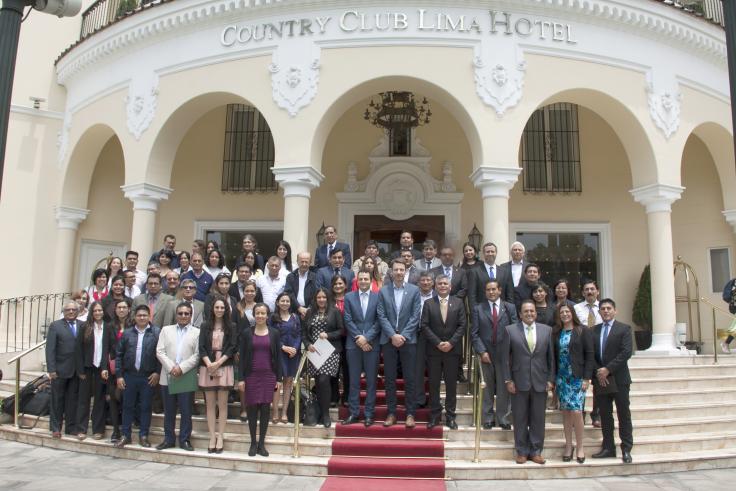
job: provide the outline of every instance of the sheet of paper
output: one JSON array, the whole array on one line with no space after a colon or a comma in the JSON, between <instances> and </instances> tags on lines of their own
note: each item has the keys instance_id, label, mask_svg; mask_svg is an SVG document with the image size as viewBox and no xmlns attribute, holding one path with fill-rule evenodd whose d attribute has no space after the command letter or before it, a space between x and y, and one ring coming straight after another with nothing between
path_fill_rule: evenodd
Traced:
<instances>
[{"instance_id":1,"label":"sheet of paper","mask_svg":"<svg viewBox=\"0 0 736 491\"><path fill-rule=\"evenodd\" d=\"M317 371L335 350L334 346L326 339L318 339L313 345L316 350L308 352L308 358Z\"/></svg>"}]
</instances>

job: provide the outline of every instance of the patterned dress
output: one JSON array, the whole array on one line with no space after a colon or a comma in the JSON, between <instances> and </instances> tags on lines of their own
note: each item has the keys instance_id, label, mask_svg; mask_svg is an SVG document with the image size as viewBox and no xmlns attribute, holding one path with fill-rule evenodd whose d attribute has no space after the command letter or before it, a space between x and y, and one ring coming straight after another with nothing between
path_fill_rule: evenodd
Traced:
<instances>
[{"instance_id":1,"label":"patterned dress","mask_svg":"<svg viewBox=\"0 0 736 491\"><path fill-rule=\"evenodd\" d=\"M315 369L311 362L308 365L308 372L310 376L323 375L328 375L335 378L339 372L339 367L340 357L338 352L334 351L319 369L320 370ZM309 322L309 344L312 344L317 341L320 333L325 332L326 322L326 315L318 314L313 316Z\"/></svg>"},{"instance_id":2,"label":"patterned dress","mask_svg":"<svg viewBox=\"0 0 736 491\"><path fill-rule=\"evenodd\" d=\"M583 379L574 377L572 371L569 347L572 331L570 330L561 330L558 345L559 351L557 377L556 375L556 390L560 404L560 410L571 411L582 411L585 397L585 393L582 389Z\"/></svg>"}]
</instances>

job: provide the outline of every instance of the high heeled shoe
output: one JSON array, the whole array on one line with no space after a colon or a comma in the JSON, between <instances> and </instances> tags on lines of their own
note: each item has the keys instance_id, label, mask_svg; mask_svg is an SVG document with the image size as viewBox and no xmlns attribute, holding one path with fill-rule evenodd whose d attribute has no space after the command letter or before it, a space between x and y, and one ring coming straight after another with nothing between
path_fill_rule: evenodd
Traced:
<instances>
[{"instance_id":1,"label":"high heeled shoe","mask_svg":"<svg viewBox=\"0 0 736 491\"><path fill-rule=\"evenodd\" d=\"M215 440L214 446L209 446L208 444L208 454L210 454L215 453L216 449L217 438L217 434L215 434L214 437L214 442Z\"/></svg>"},{"instance_id":2,"label":"high heeled shoe","mask_svg":"<svg viewBox=\"0 0 736 491\"><path fill-rule=\"evenodd\" d=\"M572 446L569 455L563 455L562 457L562 461L565 462L570 462L572 459L574 454L575 448L576 447Z\"/></svg>"},{"instance_id":3,"label":"high heeled shoe","mask_svg":"<svg viewBox=\"0 0 736 491\"><path fill-rule=\"evenodd\" d=\"M217 439L216 447L215 448L215 453L220 454L223 452L224 448L224 438L223 434L218 434ZM218 447L217 443L220 443Z\"/></svg>"},{"instance_id":4,"label":"high heeled shoe","mask_svg":"<svg viewBox=\"0 0 736 491\"><path fill-rule=\"evenodd\" d=\"M578 464L581 464L585 463L586 458L585 456L581 457L580 456L576 456L576 459Z\"/></svg>"}]
</instances>

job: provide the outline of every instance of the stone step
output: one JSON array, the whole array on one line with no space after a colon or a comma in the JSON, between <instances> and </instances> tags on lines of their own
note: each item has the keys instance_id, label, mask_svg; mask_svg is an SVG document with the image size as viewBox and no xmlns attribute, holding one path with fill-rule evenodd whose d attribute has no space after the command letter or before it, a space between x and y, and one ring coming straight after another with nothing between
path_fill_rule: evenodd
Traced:
<instances>
[{"instance_id":1,"label":"stone step","mask_svg":"<svg viewBox=\"0 0 736 491\"><path fill-rule=\"evenodd\" d=\"M736 387L736 369L728 373L730 374L705 376L671 377L653 378L645 379L632 377L632 387L635 391L654 392L661 389L666 390L696 390L713 388L732 387Z\"/></svg>"},{"instance_id":2,"label":"stone step","mask_svg":"<svg viewBox=\"0 0 736 491\"><path fill-rule=\"evenodd\" d=\"M629 359L628 364L630 368L664 365L694 366L701 365L709 365L714 364L714 358L713 354L705 355L677 356L652 356L644 354L644 352L637 352ZM718 365L736 365L736 356L733 354L724 354L719 352L718 357Z\"/></svg>"},{"instance_id":3,"label":"stone step","mask_svg":"<svg viewBox=\"0 0 736 491\"><path fill-rule=\"evenodd\" d=\"M734 373L735 365L694 365L690 366L682 365L677 365L663 364L655 366L647 366L630 369L632 379L641 380L699 377L704 377L730 375Z\"/></svg>"}]
</instances>

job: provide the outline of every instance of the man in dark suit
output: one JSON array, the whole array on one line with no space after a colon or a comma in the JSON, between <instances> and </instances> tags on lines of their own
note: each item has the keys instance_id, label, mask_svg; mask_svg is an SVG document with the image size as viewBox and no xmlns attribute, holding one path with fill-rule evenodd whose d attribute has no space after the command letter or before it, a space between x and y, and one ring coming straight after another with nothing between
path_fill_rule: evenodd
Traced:
<instances>
[{"instance_id":1,"label":"man in dark suit","mask_svg":"<svg viewBox=\"0 0 736 491\"><path fill-rule=\"evenodd\" d=\"M490 280L486 283L485 290L486 302L480 303L472 308L472 314L471 337L474 350L481 357L481 366L487 387L483 390L482 412L484 429L492 429L495 424L506 430L511 429L509 418L511 411L509 395L505 385L503 365L503 350L506 340L506 326L515 325L518 321L515 307L512 303L501 301L501 289L497 280ZM494 395L496 407L494 416Z\"/></svg>"},{"instance_id":2,"label":"man in dark suit","mask_svg":"<svg viewBox=\"0 0 736 491\"><path fill-rule=\"evenodd\" d=\"M508 301L513 301L520 313L521 303L525 300L533 299L532 293L537 287L540 281L540 269L538 265L530 262L525 264L524 270L524 274L519 283L514 289L513 299ZM548 298L554 298L550 296L550 292L548 292Z\"/></svg>"},{"instance_id":3,"label":"man in dark suit","mask_svg":"<svg viewBox=\"0 0 736 491\"><path fill-rule=\"evenodd\" d=\"M331 282L333 277L337 275L343 276L346 280L346 289L350 289L354 278L354 274L351 269L345 266L345 260L344 251L340 249L335 249L331 252L330 261L330 265L320 268L317 272L315 280L316 289L325 288L331 291Z\"/></svg>"},{"instance_id":4,"label":"man in dark suit","mask_svg":"<svg viewBox=\"0 0 736 491\"><path fill-rule=\"evenodd\" d=\"M443 274L449 278L451 283L451 288L450 295L464 301L467 295L468 286L467 281L466 271L454 264L454 250L450 247L443 247L440 251L440 257L441 265L431 270L431 272L436 277Z\"/></svg>"},{"instance_id":5,"label":"man in dark suit","mask_svg":"<svg viewBox=\"0 0 736 491\"><path fill-rule=\"evenodd\" d=\"M316 284L316 273L310 270L311 254L307 252L302 252L297 255L297 268L287 275L284 291L290 295L292 305L296 307L301 317L304 318L310 303L317 289Z\"/></svg>"},{"instance_id":6,"label":"man in dark suit","mask_svg":"<svg viewBox=\"0 0 736 491\"><path fill-rule=\"evenodd\" d=\"M484 261L469 272L468 287L468 299L470 307L486 301L485 292L485 286L489 280L494 279L498 280L501 291L501 299L506 302L513 302L513 284L510 272L504 270L495 264L497 253L497 246L491 242L484 244L482 249Z\"/></svg>"},{"instance_id":7,"label":"man in dark suit","mask_svg":"<svg viewBox=\"0 0 736 491\"><path fill-rule=\"evenodd\" d=\"M411 251L407 250L402 250L398 259L405 263L404 275L403 279L404 283L409 283L413 285L417 285L419 281L421 272L414 265L414 260ZM391 283L393 273L391 268L385 277L383 283L386 284Z\"/></svg>"},{"instance_id":8,"label":"man in dark suit","mask_svg":"<svg viewBox=\"0 0 736 491\"><path fill-rule=\"evenodd\" d=\"M78 434L76 411L78 400L79 382L77 360L79 345L76 338L83 335L82 324L76 320L79 307L76 302L70 301L63 306L63 319L52 322L48 329L45 351L48 374L51 381L50 427L54 439L61 438L62 423L66 434Z\"/></svg>"},{"instance_id":9,"label":"man in dark suit","mask_svg":"<svg viewBox=\"0 0 736 491\"><path fill-rule=\"evenodd\" d=\"M533 301L525 300L521 306L521 322L506 326L506 337L503 353L504 377L507 389L512 396L512 405L515 447L517 464L522 464L529 460L538 464L544 464L545 460L542 456L545 432L545 415L547 391L552 390L555 377L554 347L551 326L536 323L536 309Z\"/></svg>"},{"instance_id":10,"label":"man in dark suit","mask_svg":"<svg viewBox=\"0 0 736 491\"><path fill-rule=\"evenodd\" d=\"M396 258L392 263L392 280L381 288L377 313L381 329L381 343L384 362L385 387L388 412L384 425L388 427L396 423L396 385L397 363L400 356L402 367L416 367L416 340L422 305L418 287L404 281L406 264ZM407 415L405 425L409 429L415 426L415 414L416 406L413 395L415 391L415 370L404 369L406 409Z\"/></svg>"},{"instance_id":11,"label":"man in dark suit","mask_svg":"<svg viewBox=\"0 0 736 491\"><path fill-rule=\"evenodd\" d=\"M445 425L451 429L457 429L457 424L455 420L456 412L457 376L462 348L461 343L467 322L466 316L465 303L456 297L450 296L450 279L442 273L435 278L435 286L438 296L426 301L422 309L421 329L426 342L427 357L429 368L429 383L431 415L427 427L432 428L438 424L442 413L442 406L440 402L440 380L444 377L446 390L445 405Z\"/></svg>"},{"instance_id":12,"label":"man in dark suit","mask_svg":"<svg viewBox=\"0 0 736 491\"><path fill-rule=\"evenodd\" d=\"M371 292L371 274L366 271L359 271L357 275L358 290L347 294L344 303L344 324L347 332L345 348L350 381L348 399L350 415L342 422L345 426L359 421L360 399L360 380L361 372L365 373L367 394L364 407L365 427L370 427L373 423L376 395L376 384L379 354L379 345L381 331L377 316L379 297L377 293Z\"/></svg>"},{"instance_id":13,"label":"man in dark suit","mask_svg":"<svg viewBox=\"0 0 736 491\"><path fill-rule=\"evenodd\" d=\"M400 249L396 250L392 253L391 259L394 259L402 257L401 253L405 250L411 252L413 257L412 261L422 258L422 252L414 248L414 242L413 235L411 231L403 230L400 235Z\"/></svg>"},{"instance_id":14,"label":"man in dark suit","mask_svg":"<svg viewBox=\"0 0 736 491\"><path fill-rule=\"evenodd\" d=\"M520 242L516 241L511 246L510 250L511 260L500 265L499 268L507 271L511 274L514 288L518 285L523 275L523 271L527 262L524 257L525 255L525 246Z\"/></svg>"},{"instance_id":15,"label":"man in dark suit","mask_svg":"<svg viewBox=\"0 0 736 491\"><path fill-rule=\"evenodd\" d=\"M599 384L605 387L608 383L608 377L612 374L617 390L614 394L596 394L595 398L601 419L603 440L601 450L591 457L595 458L616 457L614 438L613 404L615 400L619 426L619 436L621 441L622 459L624 463L632 463L631 451L633 444L633 431L631 419L629 395L631 380L627 362L632 355L631 327L615 320L616 310L615 302L609 298L599 301L599 310L603 323L596 325L593 329L595 345L595 356L597 367L595 376Z\"/></svg>"},{"instance_id":16,"label":"man in dark suit","mask_svg":"<svg viewBox=\"0 0 736 491\"><path fill-rule=\"evenodd\" d=\"M329 266L331 261L331 255L333 251L338 250L342 251L344 264L352 265L352 260L350 248L348 244L337 241L337 231L335 227L331 225L325 227L324 237L325 239L325 244L318 247L315 253L315 267L318 269Z\"/></svg>"},{"instance_id":17,"label":"man in dark suit","mask_svg":"<svg viewBox=\"0 0 736 491\"><path fill-rule=\"evenodd\" d=\"M415 378L416 382L415 401L417 407L425 407L427 403L427 395L424 381L427 371L426 342L425 338L420 327L417 333L416 366L416 374ZM431 272L422 271L417 284L420 290L420 299L423 309L427 301L437 296L437 292L434 289L434 276Z\"/></svg>"}]
</instances>

